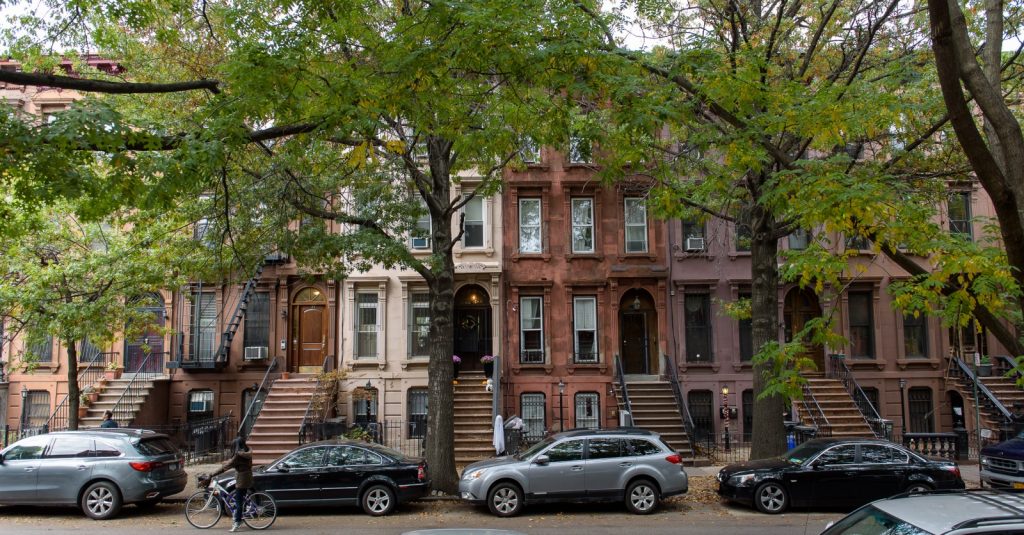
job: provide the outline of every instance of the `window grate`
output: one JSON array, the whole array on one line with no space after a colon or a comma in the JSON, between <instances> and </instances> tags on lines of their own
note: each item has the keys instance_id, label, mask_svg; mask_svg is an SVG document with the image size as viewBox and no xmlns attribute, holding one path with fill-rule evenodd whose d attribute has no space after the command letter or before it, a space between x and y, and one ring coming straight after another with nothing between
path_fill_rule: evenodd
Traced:
<instances>
[{"instance_id":1,"label":"window grate","mask_svg":"<svg viewBox=\"0 0 1024 535\"><path fill-rule=\"evenodd\" d=\"M575 427L595 429L600 427L600 412L599 397L597 393L593 392L583 392L575 394Z\"/></svg>"}]
</instances>

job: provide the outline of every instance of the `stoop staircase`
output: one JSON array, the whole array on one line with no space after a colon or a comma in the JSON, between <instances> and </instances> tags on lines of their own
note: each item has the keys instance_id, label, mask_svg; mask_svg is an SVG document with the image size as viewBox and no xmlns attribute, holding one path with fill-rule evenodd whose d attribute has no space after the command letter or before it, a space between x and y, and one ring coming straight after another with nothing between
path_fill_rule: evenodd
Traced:
<instances>
[{"instance_id":1,"label":"stoop staircase","mask_svg":"<svg viewBox=\"0 0 1024 535\"><path fill-rule=\"evenodd\" d=\"M121 378L108 381L104 391L98 396L97 400L88 407L86 416L79 421L80 428L97 427L101 424L104 412L108 410L114 410L116 404L132 381L130 375ZM129 404L123 402L116 412L115 419L120 427L129 427L148 398L149 394L152 390L156 381L168 380L167 375L156 375L146 379L140 379L136 381L136 386L142 390L142 395L133 397Z\"/></svg>"},{"instance_id":2,"label":"stoop staircase","mask_svg":"<svg viewBox=\"0 0 1024 535\"><path fill-rule=\"evenodd\" d=\"M685 459L694 457L693 448L682 422L682 417L673 392L671 383L664 381L626 381L632 410L632 415L635 426L659 433L663 439ZM615 389L620 411L626 410L620 385L616 382Z\"/></svg>"},{"instance_id":3,"label":"stoop staircase","mask_svg":"<svg viewBox=\"0 0 1024 535\"><path fill-rule=\"evenodd\" d=\"M486 392L484 384L486 379L482 372L462 372L454 386L453 414L454 418L454 441L455 461L457 465L463 465L496 456L493 444L492 393Z\"/></svg>"},{"instance_id":4,"label":"stoop staircase","mask_svg":"<svg viewBox=\"0 0 1024 535\"><path fill-rule=\"evenodd\" d=\"M317 383L314 376L292 374L290 379L276 379L269 391L247 440L248 446L253 450L253 464L266 464L297 447L299 443L299 431L310 400L316 389Z\"/></svg>"},{"instance_id":5,"label":"stoop staircase","mask_svg":"<svg viewBox=\"0 0 1024 535\"><path fill-rule=\"evenodd\" d=\"M806 374L807 386L805 393L809 391L811 395L805 395L804 406L812 405L816 401L822 415L827 421L833 437L875 437L874 433L852 397L841 381L821 375L813 374ZM820 427L821 421L816 425L815 419L809 410L800 410L801 424L819 427L819 437L823 434ZM816 407L811 409L816 412Z\"/></svg>"}]
</instances>

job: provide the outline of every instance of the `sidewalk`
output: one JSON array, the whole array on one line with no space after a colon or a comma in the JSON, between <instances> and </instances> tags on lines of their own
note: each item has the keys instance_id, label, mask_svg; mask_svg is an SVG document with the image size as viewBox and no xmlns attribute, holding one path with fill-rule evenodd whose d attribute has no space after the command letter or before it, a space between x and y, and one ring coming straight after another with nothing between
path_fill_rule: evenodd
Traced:
<instances>
[{"instance_id":1,"label":"sidewalk","mask_svg":"<svg viewBox=\"0 0 1024 535\"><path fill-rule=\"evenodd\" d=\"M168 502L183 502L197 490L197 475L203 473L208 474L218 470L221 466L220 462L212 464L203 464L189 465L185 466L185 470L188 475L188 478L185 489L181 492L164 498L163 501Z\"/></svg>"}]
</instances>

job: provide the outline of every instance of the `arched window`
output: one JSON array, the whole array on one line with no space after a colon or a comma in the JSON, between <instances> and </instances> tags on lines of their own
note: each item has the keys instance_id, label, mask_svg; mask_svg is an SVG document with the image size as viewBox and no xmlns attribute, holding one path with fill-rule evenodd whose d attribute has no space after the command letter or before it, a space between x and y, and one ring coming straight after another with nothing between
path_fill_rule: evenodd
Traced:
<instances>
[{"instance_id":1,"label":"arched window","mask_svg":"<svg viewBox=\"0 0 1024 535\"><path fill-rule=\"evenodd\" d=\"M299 303L299 302L306 303L326 303L326 298L322 291L317 288L310 287L304 289L297 293L294 299L294 302Z\"/></svg>"}]
</instances>

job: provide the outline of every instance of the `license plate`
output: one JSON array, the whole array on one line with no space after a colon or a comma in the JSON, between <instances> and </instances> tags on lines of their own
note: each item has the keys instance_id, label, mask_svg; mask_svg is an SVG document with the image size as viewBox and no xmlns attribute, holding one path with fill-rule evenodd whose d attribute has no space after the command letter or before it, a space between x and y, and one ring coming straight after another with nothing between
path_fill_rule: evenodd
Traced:
<instances>
[{"instance_id":1,"label":"license plate","mask_svg":"<svg viewBox=\"0 0 1024 535\"><path fill-rule=\"evenodd\" d=\"M1018 482L1013 482L1012 484L1012 488L1015 489L1024 489L1024 483Z\"/></svg>"}]
</instances>

